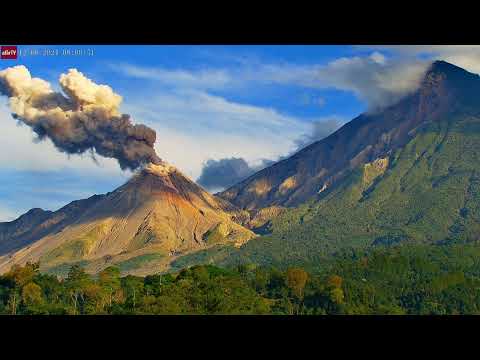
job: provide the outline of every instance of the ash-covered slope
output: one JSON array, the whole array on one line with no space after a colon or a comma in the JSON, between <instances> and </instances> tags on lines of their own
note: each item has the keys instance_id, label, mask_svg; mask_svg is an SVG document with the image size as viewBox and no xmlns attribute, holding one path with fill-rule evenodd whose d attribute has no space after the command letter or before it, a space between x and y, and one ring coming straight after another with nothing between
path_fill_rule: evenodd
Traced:
<instances>
[{"instance_id":1,"label":"ash-covered slope","mask_svg":"<svg viewBox=\"0 0 480 360\"><path fill-rule=\"evenodd\" d=\"M360 115L326 138L305 148L289 158L264 169L256 174L219 194L223 198L242 208L249 209L256 209L274 205L295 206L316 197L324 191L332 187L347 174L360 165L372 162L376 159L384 158L410 141L414 134L413 130L423 123L435 121L453 112L460 107L465 111L478 108L478 95L480 91L480 76L468 72L458 67L443 61L437 61L431 65L417 91L396 104L380 112Z\"/></svg>"},{"instance_id":2,"label":"ash-covered slope","mask_svg":"<svg viewBox=\"0 0 480 360\"><path fill-rule=\"evenodd\" d=\"M134 257L155 254L168 263L168 258L177 254L207 247L215 243L227 242L239 245L255 236L251 231L234 222L236 216L240 214L228 203L211 195L186 177L174 167L164 163L160 165L150 164L120 188L108 194L73 203L56 212L35 211L39 214L27 214L12 223L0 224L0 247L3 255L0 259L0 271L4 271L14 264L40 260L41 266L45 269L80 261L91 263L100 268L118 261L126 261ZM15 251L17 246L24 246Z\"/></svg>"}]
</instances>

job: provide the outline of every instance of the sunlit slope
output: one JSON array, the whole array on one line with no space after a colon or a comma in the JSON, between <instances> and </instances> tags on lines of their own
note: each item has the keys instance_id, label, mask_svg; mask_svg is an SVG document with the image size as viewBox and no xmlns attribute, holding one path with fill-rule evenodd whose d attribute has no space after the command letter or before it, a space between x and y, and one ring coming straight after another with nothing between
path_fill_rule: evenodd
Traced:
<instances>
[{"instance_id":1,"label":"sunlit slope","mask_svg":"<svg viewBox=\"0 0 480 360\"><path fill-rule=\"evenodd\" d=\"M360 248L407 243L426 243L467 242L480 240L480 116L459 110L437 121L427 122L414 130L413 138L402 148L389 155L353 169L335 188L324 191L321 198L284 212L271 221L272 234L251 241L238 250L231 248L216 249L179 260L177 266L199 261L216 262L223 264L246 262L284 266L294 264L317 264L337 251L351 247Z\"/></svg>"},{"instance_id":2,"label":"sunlit slope","mask_svg":"<svg viewBox=\"0 0 480 360\"><path fill-rule=\"evenodd\" d=\"M274 205L292 207L297 206L316 198L321 198L324 191L335 187L353 170L362 165L390 155L401 149L412 140L412 131L426 123L444 121L452 116L452 113L476 115L480 106L480 76L443 61L438 61L433 63L426 73L417 90L402 99L397 103L386 108L361 114L329 136L301 150L292 156L260 171L250 177L219 194L223 198L242 208L251 209L258 209Z\"/></svg>"},{"instance_id":3,"label":"sunlit slope","mask_svg":"<svg viewBox=\"0 0 480 360\"><path fill-rule=\"evenodd\" d=\"M127 183L111 193L99 197L86 208L62 227L47 233L37 241L0 257L0 270L4 271L14 264L21 264L27 261L40 261L42 269L61 268L68 264L83 262L93 272L110 265L131 261L125 266L131 269L134 265L150 267L153 259L158 269L150 269L152 273L161 269L170 258L179 254L204 248L217 243L229 243L238 246L255 236L251 231L234 222L235 212L233 208L222 200L216 198L201 188L172 166L166 165L151 165L136 175ZM149 254L157 254L158 256L145 256ZM132 262L132 258L139 258ZM9 242L7 237L4 242Z\"/></svg>"}]
</instances>

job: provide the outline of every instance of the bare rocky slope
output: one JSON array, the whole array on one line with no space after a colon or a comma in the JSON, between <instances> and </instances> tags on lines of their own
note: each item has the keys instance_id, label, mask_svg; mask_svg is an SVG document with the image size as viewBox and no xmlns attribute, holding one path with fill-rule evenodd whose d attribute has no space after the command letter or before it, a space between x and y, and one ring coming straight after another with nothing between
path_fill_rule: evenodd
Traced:
<instances>
[{"instance_id":1,"label":"bare rocky slope","mask_svg":"<svg viewBox=\"0 0 480 360\"><path fill-rule=\"evenodd\" d=\"M180 254L203 248L219 243L229 243L239 246L256 235L252 232L234 221L242 218L242 213L237 211L231 204L210 194L190 180L174 167L167 164L159 165L151 164L118 189L108 194L74 202L55 212L49 212L38 209L32 210L15 221L0 224L0 272L6 271L14 264L40 260L41 266L45 270L64 267L75 262L82 262L92 273L111 264L124 263L126 269L155 267L160 268L167 265L172 258Z\"/></svg>"}]
</instances>

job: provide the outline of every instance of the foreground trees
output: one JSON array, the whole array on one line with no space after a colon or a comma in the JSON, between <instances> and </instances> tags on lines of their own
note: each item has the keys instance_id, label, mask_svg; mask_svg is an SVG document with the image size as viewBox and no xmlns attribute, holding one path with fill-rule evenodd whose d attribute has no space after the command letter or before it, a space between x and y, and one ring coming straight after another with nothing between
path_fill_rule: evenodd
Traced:
<instances>
[{"instance_id":1,"label":"foreground trees","mask_svg":"<svg viewBox=\"0 0 480 360\"><path fill-rule=\"evenodd\" d=\"M96 276L89 275L78 265L73 265L65 279L39 272L39 264L28 263L24 266L16 266L0 277L0 313L13 315L28 314L203 314L399 314L480 314L480 247L463 245L444 247L420 246L406 246L373 251L368 254L351 252L340 256L326 268L310 273L298 267L282 270L242 264L236 269L224 269L210 265L198 265L174 274L153 275L143 278L130 275L122 277L119 270L113 266L105 269Z\"/></svg>"}]
</instances>

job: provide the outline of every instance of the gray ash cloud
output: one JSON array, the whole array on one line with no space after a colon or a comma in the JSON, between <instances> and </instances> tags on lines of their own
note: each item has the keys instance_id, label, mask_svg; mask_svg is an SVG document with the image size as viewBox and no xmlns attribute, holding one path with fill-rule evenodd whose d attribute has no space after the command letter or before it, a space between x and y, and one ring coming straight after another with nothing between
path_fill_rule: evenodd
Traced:
<instances>
[{"instance_id":1,"label":"gray ash cloud","mask_svg":"<svg viewBox=\"0 0 480 360\"><path fill-rule=\"evenodd\" d=\"M218 160L211 159L206 161L202 169L201 176L197 179L197 183L209 190L221 190L229 187L243 180L264 168L274 163L274 161L268 160L262 160L261 164L257 166L251 166L242 158L237 158L234 157L230 158L225 158Z\"/></svg>"},{"instance_id":2,"label":"gray ash cloud","mask_svg":"<svg viewBox=\"0 0 480 360\"><path fill-rule=\"evenodd\" d=\"M128 169L132 170L149 163L157 163L161 161L154 149L156 134L154 130L142 124L133 124L129 115L119 113L119 107L123 97L115 93L109 86L96 84L75 69L70 69L67 74L62 74L59 83L66 96L61 93L53 91L49 83L39 78L32 78L28 69L24 66L20 65L0 71L0 94L9 97L9 105L14 118L29 126L37 135L39 139L49 138L58 150L70 154L81 154L87 152L91 152L107 158L115 158L123 170Z\"/></svg>"}]
</instances>

